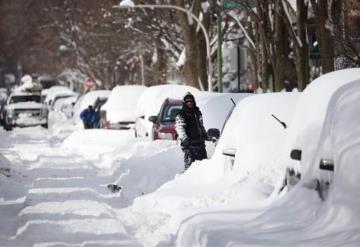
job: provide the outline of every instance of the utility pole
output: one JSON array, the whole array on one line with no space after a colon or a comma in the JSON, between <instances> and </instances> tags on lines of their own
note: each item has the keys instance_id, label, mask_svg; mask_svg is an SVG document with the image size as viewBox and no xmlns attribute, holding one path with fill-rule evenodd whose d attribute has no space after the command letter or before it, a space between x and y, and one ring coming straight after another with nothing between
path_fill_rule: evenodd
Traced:
<instances>
[{"instance_id":1,"label":"utility pole","mask_svg":"<svg viewBox=\"0 0 360 247\"><path fill-rule=\"evenodd\" d=\"M222 26L221 28L222 22L221 14L220 12L216 19L217 27L217 69L218 75L217 80L218 92L221 93L223 92L222 70L222 30Z\"/></svg>"},{"instance_id":2,"label":"utility pole","mask_svg":"<svg viewBox=\"0 0 360 247\"><path fill-rule=\"evenodd\" d=\"M223 82L222 65L222 22L221 11L225 10L234 9L238 9L242 7L239 3L226 1L222 0L221 3L221 10L217 16L216 15L217 33L217 82L218 92L222 93L223 91Z\"/></svg>"}]
</instances>

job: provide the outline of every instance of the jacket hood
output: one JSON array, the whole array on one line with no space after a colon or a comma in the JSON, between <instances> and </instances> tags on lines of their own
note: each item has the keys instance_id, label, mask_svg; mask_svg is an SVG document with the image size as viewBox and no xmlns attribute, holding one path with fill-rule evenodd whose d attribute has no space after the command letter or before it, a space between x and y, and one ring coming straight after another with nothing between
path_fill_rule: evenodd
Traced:
<instances>
[{"instance_id":1,"label":"jacket hood","mask_svg":"<svg viewBox=\"0 0 360 247\"><path fill-rule=\"evenodd\" d=\"M194 96L189 92L185 94L183 98L183 100L184 102L189 99L193 101L195 106L196 104L196 102Z\"/></svg>"},{"instance_id":2,"label":"jacket hood","mask_svg":"<svg viewBox=\"0 0 360 247\"><path fill-rule=\"evenodd\" d=\"M189 92L185 94L183 98L183 107L181 107L185 110L190 110L190 107L189 109L185 102L186 100L191 99L194 103L193 108L194 110L198 109L194 96Z\"/></svg>"}]
</instances>

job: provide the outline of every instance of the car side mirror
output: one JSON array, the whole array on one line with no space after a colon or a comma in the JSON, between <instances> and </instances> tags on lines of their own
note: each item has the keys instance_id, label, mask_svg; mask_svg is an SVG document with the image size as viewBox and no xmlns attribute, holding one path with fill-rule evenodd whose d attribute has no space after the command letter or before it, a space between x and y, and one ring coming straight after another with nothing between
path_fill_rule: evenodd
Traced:
<instances>
[{"instance_id":1,"label":"car side mirror","mask_svg":"<svg viewBox=\"0 0 360 247\"><path fill-rule=\"evenodd\" d=\"M220 138L220 133L219 129L215 128L211 128L209 129L208 129L207 134L210 138L211 137L218 139Z\"/></svg>"},{"instance_id":2,"label":"car side mirror","mask_svg":"<svg viewBox=\"0 0 360 247\"><path fill-rule=\"evenodd\" d=\"M334 161L330 159L321 159L320 162L319 167L321 170L334 171Z\"/></svg>"},{"instance_id":3,"label":"car side mirror","mask_svg":"<svg viewBox=\"0 0 360 247\"><path fill-rule=\"evenodd\" d=\"M143 115L138 118L145 119L145 116Z\"/></svg>"},{"instance_id":4,"label":"car side mirror","mask_svg":"<svg viewBox=\"0 0 360 247\"><path fill-rule=\"evenodd\" d=\"M157 120L157 116L150 116L148 119L149 121L155 124Z\"/></svg>"},{"instance_id":5,"label":"car side mirror","mask_svg":"<svg viewBox=\"0 0 360 247\"><path fill-rule=\"evenodd\" d=\"M296 149L292 149L290 155L291 159L300 161L301 159L302 154L302 150Z\"/></svg>"}]
</instances>

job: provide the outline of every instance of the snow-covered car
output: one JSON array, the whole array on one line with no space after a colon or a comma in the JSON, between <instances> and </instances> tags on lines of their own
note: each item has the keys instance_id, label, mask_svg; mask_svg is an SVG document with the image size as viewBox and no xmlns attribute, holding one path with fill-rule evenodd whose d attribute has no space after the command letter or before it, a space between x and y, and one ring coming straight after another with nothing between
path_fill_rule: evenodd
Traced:
<instances>
[{"instance_id":1,"label":"snow-covered car","mask_svg":"<svg viewBox=\"0 0 360 247\"><path fill-rule=\"evenodd\" d=\"M258 172L260 167L267 164L268 168L281 170L283 168L276 168L274 161L280 155L282 148L281 144L285 141L287 131L283 123L287 126L292 124L291 119L296 105L299 99L300 93L269 93L265 94L261 94L248 97L240 101L236 106L226 124L215 151L214 156L223 167L225 172L233 173L235 177L240 178L248 173ZM274 167L269 166L270 162Z\"/></svg>"},{"instance_id":2,"label":"snow-covered car","mask_svg":"<svg viewBox=\"0 0 360 247\"><path fill-rule=\"evenodd\" d=\"M190 86L165 84L167 85L158 85L147 88L141 96L138 102L136 109L135 134L136 137L146 137L148 136L152 138L152 132L153 122L149 121L149 117L158 115L161 107L166 98L181 99L188 92L195 94L201 93L198 89Z\"/></svg>"},{"instance_id":3,"label":"snow-covered car","mask_svg":"<svg viewBox=\"0 0 360 247\"><path fill-rule=\"evenodd\" d=\"M296 173L300 173L304 184L313 181L317 181L319 194L323 192L332 182L329 175L325 170L334 170L336 165L335 161L339 159L341 155L346 152L339 141L351 140L355 143L358 129L357 125L359 121L357 115L359 95L360 75L360 68L335 71L322 76L316 79L305 89L297 107L293 120L294 124L289 127L289 135L287 148L285 152L289 154L288 157L287 166ZM320 195L320 197L325 197L325 195ZM323 177L324 173L327 178Z\"/></svg>"},{"instance_id":4,"label":"snow-covered car","mask_svg":"<svg viewBox=\"0 0 360 247\"><path fill-rule=\"evenodd\" d=\"M47 106L48 104L48 106L50 110L54 110L54 106L57 100L63 99L69 97L78 96L78 94L72 91L70 90L72 89L62 86L54 86L48 89L44 90L43 90L42 94L43 98L45 94L46 95L44 101Z\"/></svg>"},{"instance_id":5,"label":"snow-covered car","mask_svg":"<svg viewBox=\"0 0 360 247\"><path fill-rule=\"evenodd\" d=\"M4 125L4 129L9 130L16 126L22 127L29 126L42 125L43 127L47 127L47 122L48 110L45 104L42 103L41 95L38 93L21 92L17 92L10 95L4 108L3 113Z\"/></svg>"},{"instance_id":6,"label":"snow-covered car","mask_svg":"<svg viewBox=\"0 0 360 247\"><path fill-rule=\"evenodd\" d=\"M136 107L138 103L139 98L145 90L146 88L145 86L137 85L124 85L114 87L106 103L102 106L100 111L105 123L105 128L112 129L128 129L133 128L135 121L136 117L135 113Z\"/></svg>"},{"instance_id":7,"label":"snow-covered car","mask_svg":"<svg viewBox=\"0 0 360 247\"><path fill-rule=\"evenodd\" d=\"M60 112L64 114L67 118L71 118L72 116L72 109L76 102L78 98L78 96L71 96L69 97L61 98L54 102L54 111Z\"/></svg>"}]
</instances>

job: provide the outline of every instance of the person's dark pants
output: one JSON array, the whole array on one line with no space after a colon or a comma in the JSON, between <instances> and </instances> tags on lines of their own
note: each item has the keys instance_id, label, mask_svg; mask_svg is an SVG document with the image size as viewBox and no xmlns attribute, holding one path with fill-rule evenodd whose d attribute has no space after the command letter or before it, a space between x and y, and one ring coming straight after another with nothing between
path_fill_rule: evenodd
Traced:
<instances>
[{"instance_id":1,"label":"person's dark pants","mask_svg":"<svg viewBox=\"0 0 360 247\"><path fill-rule=\"evenodd\" d=\"M187 170L195 160L200 160L207 159L207 153L205 147L205 145L201 146L191 147L185 148L183 149L184 155L185 170Z\"/></svg>"},{"instance_id":2,"label":"person's dark pants","mask_svg":"<svg viewBox=\"0 0 360 247\"><path fill-rule=\"evenodd\" d=\"M84 129L92 129L93 127L93 125L89 122L83 121Z\"/></svg>"}]
</instances>

